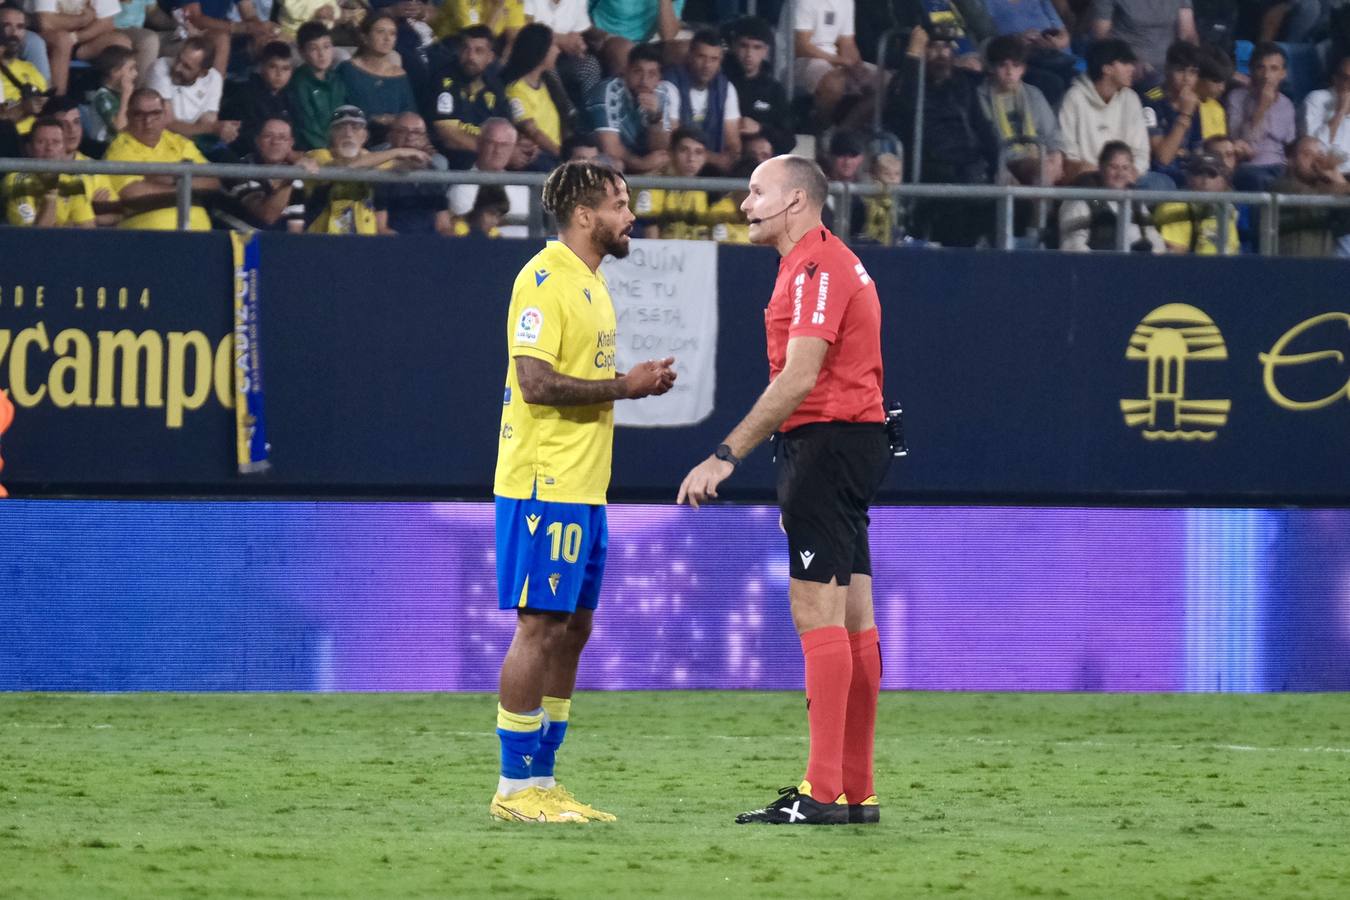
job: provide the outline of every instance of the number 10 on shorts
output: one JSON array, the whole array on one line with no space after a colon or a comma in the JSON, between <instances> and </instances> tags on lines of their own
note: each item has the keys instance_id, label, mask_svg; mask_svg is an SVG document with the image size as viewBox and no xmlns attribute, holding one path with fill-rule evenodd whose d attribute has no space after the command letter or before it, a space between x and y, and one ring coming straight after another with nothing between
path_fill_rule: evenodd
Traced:
<instances>
[{"instance_id":1,"label":"number 10 on shorts","mask_svg":"<svg viewBox=\"0 0 1350 900\"><path fill-rule=\"evenodd\" d=\"M578 561L583 543L583 531L580 525L576 523L553 522L547 526L546 533L551 541L550 558L555 561L561 558L570 564Z\"/></svg>"}]
</instances>

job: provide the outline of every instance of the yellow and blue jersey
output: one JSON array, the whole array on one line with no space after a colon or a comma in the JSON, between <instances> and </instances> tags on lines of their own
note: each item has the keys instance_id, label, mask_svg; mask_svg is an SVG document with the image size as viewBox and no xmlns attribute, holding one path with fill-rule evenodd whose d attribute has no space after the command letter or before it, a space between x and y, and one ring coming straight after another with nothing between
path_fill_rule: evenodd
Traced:
<instances>
[{"instance_id":1,"label":"yellow and blue jersey","mask_svg":"<svg viewBox=\"0 0 1350 900\"><path fill-rule=\"evenodd\" d=\"M523 355L545 361L561 374L580 379L599 380L615 378L616 317L605 281L560 241L552 241L525 265L514 282L507 324L508 359L493 493L500 497L565 503L604 504L610 478L614 423L612 402L560 407L526 403L520 394L514 358Z\"/></svg>"}]
</instances>

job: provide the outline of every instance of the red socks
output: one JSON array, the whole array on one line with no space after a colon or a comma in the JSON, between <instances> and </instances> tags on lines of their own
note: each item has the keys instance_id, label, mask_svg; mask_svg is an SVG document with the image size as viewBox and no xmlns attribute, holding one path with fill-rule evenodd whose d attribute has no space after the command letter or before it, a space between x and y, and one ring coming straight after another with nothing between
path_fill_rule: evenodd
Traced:
<instances>
[{"instance_id":1,"label":"red socks","mask_svg":"<svg viewBox=\"0 0 1350 900\"><path fill-rule=\"evenodd\" d=\"M809 631L800 635L805 661L805 676L810 736L810 748L806 779L810 784L812 797L819 802L832 803L844 792L843 773L846 720L849 712L853 662L849 633L841 626L827 626Z\"/></svg>"},{"instance_id":2,"label":"red socks","mask_svg":"<svg viewBox=\"0 0 1350 900\"><path fill-rule=\"evenodd\" d=\"M852 677L848 694L843 763L843 789L850 804L858 804L875 793L873 778L873 755L876 714L882 671L878 631L874 628L848 635L851 648Z\"/></svg>"}]
</instances>

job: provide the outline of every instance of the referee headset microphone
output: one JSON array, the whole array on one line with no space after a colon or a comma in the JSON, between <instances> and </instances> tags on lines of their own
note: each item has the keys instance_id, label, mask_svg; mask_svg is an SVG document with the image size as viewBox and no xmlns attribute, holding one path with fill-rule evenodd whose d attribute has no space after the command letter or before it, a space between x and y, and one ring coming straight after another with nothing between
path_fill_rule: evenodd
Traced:
<instances>
[{"instance_id":1,"label":"referee headset microphone","mask_svg":"<svg viewBox=\"0 0 1350 900\"><path fill-rule=\"evenodd\" d=\"M795 207L801 198L796 197L785 205L784 207L777 212L767 216L756 218L747 218L747 224L759 224L785 214Z\"/></svg>"}]
</instances>

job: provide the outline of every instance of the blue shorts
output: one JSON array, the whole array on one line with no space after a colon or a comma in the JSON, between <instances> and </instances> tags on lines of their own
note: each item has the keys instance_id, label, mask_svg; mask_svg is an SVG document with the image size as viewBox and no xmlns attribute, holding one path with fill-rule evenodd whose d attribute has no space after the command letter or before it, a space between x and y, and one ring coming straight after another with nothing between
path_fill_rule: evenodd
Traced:
<instances>
[{"instance_id":1,"label":"blue shorts","mask_svg":"<svg viewBox=\"0 0 1350 900\"><path fill-rule=\"evenodd\" d=\"M606 506L600 505L524 500L496 496L495 501L496 557L499 609L524 609L573 613L578 607L593 610L597 607L606 557L608 540Z\"/></svg>"}]
</instances>

